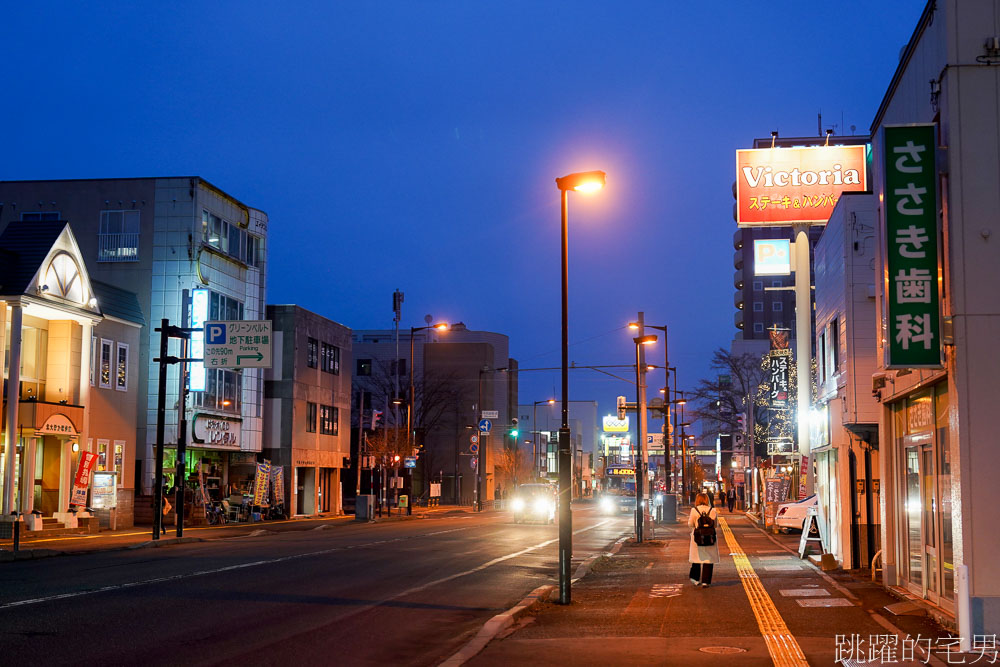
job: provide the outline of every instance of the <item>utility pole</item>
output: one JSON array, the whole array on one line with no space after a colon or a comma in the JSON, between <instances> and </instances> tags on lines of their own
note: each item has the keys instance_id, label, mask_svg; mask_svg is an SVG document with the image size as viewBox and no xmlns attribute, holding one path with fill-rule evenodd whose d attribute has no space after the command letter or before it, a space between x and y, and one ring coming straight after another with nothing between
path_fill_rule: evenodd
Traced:
<instances>
[{"instance_id":1,"label":"utility pole","mask_svg":"<svg viewBox=\"0 0 1000 667\"><path fill-rule=\"evenodd\" d=\"M638 459L636 463L636 541L641 543L644 537L645 515L644 499L649 496L646 492L648 457L648 449L646 445L647 432L646 417L646 387L645 383L646 373L644 345L644 312L640 311L637 318L638 326L638 335L636 339L636 366L637 396L636 407L637 413Z\"/></svg>"}]
</instances>

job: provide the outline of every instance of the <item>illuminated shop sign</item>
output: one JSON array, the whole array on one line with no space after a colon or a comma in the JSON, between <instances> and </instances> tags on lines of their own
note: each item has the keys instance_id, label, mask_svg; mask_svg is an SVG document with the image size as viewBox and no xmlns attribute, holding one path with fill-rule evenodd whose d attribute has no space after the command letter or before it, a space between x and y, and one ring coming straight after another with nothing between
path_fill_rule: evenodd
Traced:
<instances>
[{"instance_id":1,"label":"illuminated shop sign","mask_svg":"<svg viewBox=\"0 0 1000 667\"><path fill-rule=\"evenodd\" d=\"M192 291L191 314L191 328L199 329L204 327L209 315L209 289L196 289ZM205 391L205 371L203 362L191 362L188 367L189 375L189 391ZM204 331L193 331L190 338L189 353L191 358L204 359Z\"/></svg>"},{"instance_id":2,"label":"illuminated shop sign","mask_svg":"<svg viewBox=\"0 0 1000 667\"><path fill-rule=\"evenodd\" d=\"M738 150L736 157L736 218L739 226L787 226L800 223L815 224L826 224L841 194L848 191L863 191L867 189L867 145L833 146L751 149Z\"/></svg>"},{"instance_id":3,"label":"illuminated shop sign","mask_svg":"<svg viewBox=\"0 0 1000 667\"><path fill-rule=\"evenodd\" d=\"M203 414L199 414L195 416L193 427L193 441L198 444L210 446L222 449L239 449L241 438L241 421Z\"/></svg>"},{"instance_id":4,"label":"illuminated shop sign","mask_svg":"<svg viewBox=\"0 0 1000 667\"><path fill-rule=\"evenodd\" d=\"M606 468L606 476L611 477L635 477L635 467L631 466L615 466Z\"/></svg>"},{"instance_id":5,"label":"illuminated shop sign","mask_svg":"<svg viewBox=\"0 0 1000 667\"><path fill-rule=\"evenodd\" d=\"M763 240L754 240L754 276L787 276L791 274L790 253L790 241L786 239L767 239Z\"/></svg>"},{"instance_id":6,"label":"illuminated shop sign","mask_svg":"<svg viewBox=\"0 0 1000 667\"><path fill-rule=\"evenodd\" d=\"M621 433L628 432L629 428L629 419L627 416L623 419L619 419L613 415L610 415L603 417L603 431L607 433Z\"/></svg>"}]
</instances>

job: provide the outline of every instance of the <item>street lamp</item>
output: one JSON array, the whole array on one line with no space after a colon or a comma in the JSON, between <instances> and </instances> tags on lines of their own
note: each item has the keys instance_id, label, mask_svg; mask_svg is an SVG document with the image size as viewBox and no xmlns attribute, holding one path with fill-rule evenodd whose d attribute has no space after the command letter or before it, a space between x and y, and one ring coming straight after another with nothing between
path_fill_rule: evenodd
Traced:
<instances>
[{"instance_id":1,"label":"street lamp","mask_svg":"<svg viewBox=\"0 0 1000 667\"><path fill-rule=\"evenodd\" d=\"M540 477L538 444L539 436L539 430L537 427L537 405L544 404L555 405L555 399L551 398L546 400L533 402L533 417L532 421L533 435L533 469L536 479Z\"/></svg>"},{"instance_id":2,"label":"street lamp","mask_svg":"<svg viewBox=\"0 0 1000 667\"><path fill-rule=\"evenodd\" d=\"M635 521L636 541L640 544L643 540L643 535L645 519L645 508L643 502L646 479L646 471L645 466L646 460L643 428L646 408L646 387L645 382L646 368L642 365L641 350L644 345L654 344L657 340L657 335L644 335L633 338L636 348L637 421L638 425L637 430L638 437L639 455L635 468L636 482L636 508Z\"/></svg>"},{"instance_id":3,"label":"street lamp","mask_svg":"<svg viewBox=\"0 0 1000 667\"><path fill-rule=\"evenodd\" d=\"M432 329L442 332L449 331L449 324L445 322L441 322L436 324L419 327L410 327L409 386L409 403L407 411L407 446L411 456L413 455L413 414L415 405L414 384L414 337L416 332ZM424 472L423 477L422 484L426 484L426 471L422 462L422 468ZM408 506L408 513L412 511L412 498ZM410 492L412 495L412 468L410 474L411 487Z\"/></svg>"},{"instance_id":4,"label":"street lamp","mask_svg":"<svg viewBox=\"0 0 1000 667\"><path fill-rule=\"evenodd\" d=\"M570 432L568 421L568 278L568 195L571 190L584 193L596 192L606 184L606 174L602 171L591 171L570 174L555 180L561 195L561 302L562 317L561 338L561 378L562 398L561 423L559 436L559 604L569 604L571 600L571 565L572 545L571 480L572 466Z\"/></svg>"}]
</instances>

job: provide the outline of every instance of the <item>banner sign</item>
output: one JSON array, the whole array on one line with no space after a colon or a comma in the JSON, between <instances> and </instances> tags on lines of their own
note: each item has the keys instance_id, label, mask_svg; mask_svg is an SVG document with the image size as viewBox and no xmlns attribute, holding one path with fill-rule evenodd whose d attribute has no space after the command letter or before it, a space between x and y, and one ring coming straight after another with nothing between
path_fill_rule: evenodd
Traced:
<instances>
[{"instance_id":1,"label":"banner sign","mask_svg":"<svg viewBox=\"0 0 1000 667\"><path fill-rule=\"evenodd\" d=\"M252 504L256 506L261 506L267 503L268 498L269 476L271 466L269 461L257 464L254 486L253 500Z\"/></svg>"},{"instance_id":2,"label":"banner sign","mask_svg":"<svg viewBox=\"0 0 1000 667\"><path fill-rule=\"evenodd\" d=\"M886 368L941 368L940 304L938 274L937 185L935 129L933 125L884 127L885 181L885 250L887 282L885 292L888 331Z\"/></svg>"},{"instance_id":3,"label":"banner sign","mask_svg":"<svg viewBox=\"0 0 1000 667\"><path fill-rule=\"evenodd\" d=\"M748 149L737 150L736 161L736 217L739 226L789 226L793 224L826 224L841 194L846 191L863 191L867 189L867 145Z\"/></svg>"},{"instance_id":4,"label":"banner sign","mask_svg":"<svg viewBox=\"0 0 1000 667\"><path fill-rule=\"evenodd\" d=\"M603 431L613 433L623 433L629 431L629 419L627 416L623 419L619 419L615 416L609 415L603 417Z\"/></svg>"},{"instance_id":5,"label":"banner sign","mask_svg":"<svg viewBox=\"0 0 1000 667\"><path fill-rule=\"evenodd\" d=\"M87 451L79 451L80 456L78 468L74 481L74 485L69 505L86 506L88 488L90 484L90 477L97 459L97 455Z\"/></svg>"},{"instance_id":6,"label":"banner sign","mask_svg":"<svg viewBox=\"0 0 1000 667\"><path fill-rule=\"evenodd\" d=\"M789 338L790 330L774 328L768 330L770 342L770 349L772 352L776 350L789 350Z\"/></svg>"},{"instance_id":7,"label":"banner sign","mask_svg":"<svg viewBox=\"0 0 1000 667\"><path fill-rule=\"evenodd\" d=\"M283 466L273 466L271 470L274 498L275 504L284 504L284 487Z\"/></svg>"},{"instance_id":8,"label":"banner sign","mask_svg":"<svg viewBox=\"0 0 1000 667\"><path fill-rule=\"evenodd\" d=\"M615 466L606 468L606 477L634 477L636 473L636 470L634 466Z\"/></svg>"},{"instance_id":9,"label":"banner sign","mask_svg":"<svg viewBox=\"0 0 1000 667\"><path fill-rule=\"evenodd\" d=\"M786 408L788 405L789 391L789 369L790 355L772 352L770 356L769 399L769 404L771 408Z\"/></svg>"}]
</instances>

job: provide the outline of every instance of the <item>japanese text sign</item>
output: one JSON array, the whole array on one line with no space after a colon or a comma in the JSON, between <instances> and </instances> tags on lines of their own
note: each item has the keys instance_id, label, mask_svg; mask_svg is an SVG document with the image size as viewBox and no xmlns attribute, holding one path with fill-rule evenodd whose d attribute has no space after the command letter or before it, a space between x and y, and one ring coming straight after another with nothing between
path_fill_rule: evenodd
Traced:
<instances>
[{"instance_id":1,"label":"japanese text sign","mask_svg":"<svg viewBox=\"0 0 1000 667\"><path fill-rule=\"evenodd\" d=\"M794 224L826 224L842 192L867 190L867 145L849 146L832 146L750 149L738 150L736 160L736 218L739 226L788 226Z\"/></svg>"},{"instance_id":2,"label":"japanese text sign","mask_svg":"<svg viewBox=\"0 0 1000 667\"><path fill-rule=\"evenodd\" d=\"M90 482L90 477L97 459L97 455L87 451L81 451L80 455L78 468L74 481L74 485L69 504L79 506L85 506L87 503L87 493Z\"/></svg>"},{"instance_id":3,"label":"japanese text sign","mask_svg":"<svg viewBox=\"0 0 1000 667\"><path fill-rule=\"evenodd\" d=\"M885 292L887 335L886 350L886 368L941 367L940 308L938 274L937 185L935 128L931 125L884 127L885 187L884 199L886 279Z\"/></svg>"},{"instance_id":4,"label":"japanese text sign","mask_svg":"<svg viewBox=\"0 0 1000 667\"><path fill-rule=\"evenodd\" d=\"M790 356L787 351L773 351L770 356L769 395L769 405L773 408L784 408L788 406L789 390L789 366Z\"/></svg>"},{"instance_id":5,"label":"japanese text sign","mask_svg":"<svg viewBox=\"0 0 1000 667\"><path fill-rule=\"evenodd\" d=\"M272 330L272 322L267 320L259 321L207 321L204 327L204 368L244 368L248 367L271 368Z\"/></svg>"}]
</instances>

